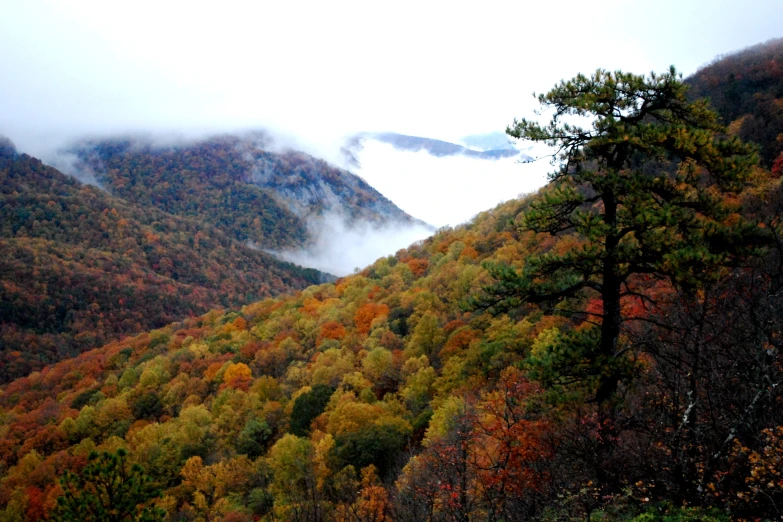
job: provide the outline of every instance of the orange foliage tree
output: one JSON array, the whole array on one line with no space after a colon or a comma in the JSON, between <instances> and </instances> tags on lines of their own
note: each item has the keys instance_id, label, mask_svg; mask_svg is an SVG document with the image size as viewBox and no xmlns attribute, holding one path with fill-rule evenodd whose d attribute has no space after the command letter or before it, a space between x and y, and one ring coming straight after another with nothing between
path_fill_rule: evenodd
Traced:
<instances>
[{"instance_id":1,"label":"orange foliage tree","mask_svg":"<svg viewBox=\"0 0 783 522\"><path fill-rule=\"evenodd\" d=\"M389 311L389 307L385 304L380 304L369 302L359 307L354 316L354 324L355 322L357 332L361 334L366 334L369 332L372 321L378 317L388 315Z\"/></svg>"},{"instance_id":2,"label":"orange foliage tree","mask_svg":"<svg viewBox=\"0 0 783 522\"><path fill-rule=\"evenodd\" d=\"M224 386L247 391L253 380L251 370L245 363L237 363L235 364L231 364L226 370L223 377Z\"/></svg>"},{"instance_id":3,"label":"orange foliage tree","mask_svg":"<svg viewBox=\"0 0 783 522\"><path fill-rule=\"evenodd\" d=\"M549 428L546 420L534 418L529 407L541 392L540 388L526 380L519 370L510 367L504 370L496 388L483 394L479 400L472 404L468 403L450 424L446 432L430 439L424 452L409 463L397 485L398 491L405 499L400 503L409 513L439 512L450 520L488 519L493 520L513 519L515 513L529 510L547 483L546 464L552 453L545 441Z\"/></svg>"}]
</instances>

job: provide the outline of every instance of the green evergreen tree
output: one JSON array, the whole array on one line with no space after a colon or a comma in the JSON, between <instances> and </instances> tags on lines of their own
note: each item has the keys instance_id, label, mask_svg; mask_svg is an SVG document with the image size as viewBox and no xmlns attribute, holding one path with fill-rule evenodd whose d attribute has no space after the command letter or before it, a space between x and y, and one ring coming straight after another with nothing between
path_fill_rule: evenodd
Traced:
<instances>
[{"instance_id":1,"label":"green evergreen tree","mask_svg":"<svg viewBox=\"0 0 783 522\"><path fill-rule=\"evenodd\" d=\"M472 301L475 307L499 312L517 308L526 302L553 307L570 298L591 294L601 299L602 311L593 315L597 326L562 335L550 350L543 372L563 376L562 381L589 383L598 404L609 404L629 369L628 348L621 343L622 302L625 297L651 298L633 284L636 275L669 280L679 289L695 289L768 240L763 229L740 218L724 196L743 189L758 159L753 148L726 134L705 101L687 102L685 86L673 67L667 73L644 76L599 70L591 76L580 75L537 97L544 109L554 113L546 126L524 118L506 129L509 136L553 146L561 166L550 176L550 183L522 216L522 228L557 235L565 233L577 234L580 243L564 252L545 253L527 258L521 271L499 264L486 266L497 281Z\"/></svg>"},{"instance_id":2,"label":"green evergreen tree","mask_svg":"<svg viewBox=\"0 0 783 522\"><path fill-rule=\"evenodd\" d=\"M306 437L310 432L310 426L313 420L321 414L325 409L334 391L334 389L326 385L320 384L316 384L311 390L299 396L295 401L291 412L290 429L291 433L300 437Z\"/></svg>"},{"instance_id":3,"label":"green evergreen tree","mask_svg":"<svg viewBox=\"0 0 783 522\"><path fill-rule=\"evenodd\" d=\"M272 430L266 421L255 418L250 418L238 435L236 446L238 453L247 455L251 458L255 458L263 454L266 448L267 443L273 434Z\"/></svg>"},{"instance_id":4,"label":"green evergreen tree","mask_svg":"<svg viewBox=\"0 0 783 522\"><path fill-rule=\"evenodd\" d=\"M57 506L52 517L53 521L108 522L134 521L143 522L164 521L165 513L162 509L149 506L150 502L161 495L161 491L138 464L129 465L127 461L127 452L122 448L115 453L91 453L88 458L89 462L79 475L67 471L59 480L64 493L57 500Z\"/></svg>"}]
</instances>

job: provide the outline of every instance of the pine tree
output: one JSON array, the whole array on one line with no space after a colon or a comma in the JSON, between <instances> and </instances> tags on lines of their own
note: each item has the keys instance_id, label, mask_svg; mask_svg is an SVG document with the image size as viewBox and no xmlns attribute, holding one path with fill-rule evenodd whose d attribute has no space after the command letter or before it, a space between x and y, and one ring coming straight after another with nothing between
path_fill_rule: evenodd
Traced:
<instances>
[{"instance_id":1,"label":"pine tree","mask_svg":"<svg viewBox=\"0 0 783 522\"><path fill-rule=\"evenodd\" d=\"M598 325L563 335L548 356L549 372L567 374L567 380L589 382L599 404L609 403L629 370L626 346L622 344L621 327L624 320L621 305L625 298L650 299L634 282L637 276L669 281L678 289L696 289L767 241L764 229L742 219L725 196L743 189L758 158L753 148L726 134L705 101L687 102L685 86L673 67L667 73L644 76L599 70L591 76L580 75L537 97L544 109L554 113L547 126L525 118L506 129L509 136L553 146L561 166L549 176L551 181L520 219L524 229L556 235L571 234L578 238L567 251L556 250L527 258L521 271L502 264L486 265L496 282L473 300L473 306L501 313L530 302L553 307L572 297L591 295L602 302L592 317Z\"/></svg>"},{"instance_id":2,"label":"pine tree","mask_svg":"<svg viewBox=\"0 0 783 522\"><path fill-rule=\"evenodd\" d=\"M148 506L150 501L160 496L161 491L138 464L128 465L126 451L120 448L116 453L102 452L92 452L88 458L89 462L79 475L67 471L59 481L64 492L57 500L57 506L51 520L66 522L78 521L85 522L120 522L124 521L153 522L164 520L165 514L160 508Z\"/></svg>"}]
</instances>

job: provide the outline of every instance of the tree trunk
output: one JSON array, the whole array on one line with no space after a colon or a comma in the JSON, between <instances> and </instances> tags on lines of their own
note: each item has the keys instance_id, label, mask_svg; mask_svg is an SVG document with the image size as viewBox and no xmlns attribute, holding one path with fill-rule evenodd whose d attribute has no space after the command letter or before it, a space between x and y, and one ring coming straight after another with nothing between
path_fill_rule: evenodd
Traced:
<instances>
[{"instance_id":1,"label":"tree trunk","mask_svg":"<svg viewBox=\"0 0 783 522\"><path fill-rule=\"evenodd\" d=\"M610 366L606 368L600 368L599 380L595 400L601 406L611 400L616 392L619 380L619 375L614 363L620 331L621 315L620 304L621 278L619 272L618 254L619 236L617 229L617 203L613 193L608 191L604 197L605 211L604 219L610 230L606 237L605 254L602 277L602 290L603 312L599 350L599 356L603 363Z\"/></svg>"},{"instance_id":2,"label":"tree trunk","mask_svg":"<svg viewBox=\"0 0 783 522\"><path fill-rule=\"evenodd\" d=\"M605 220L611 229L606 238L602 288L603 312L599 345L599 360L602 367L598 368L598 384L595 397L598 409L598 421L597 476L599 484L611 491L615 491L617 487L616 474L607 466L615 448L617 436L615 421L615 405L613 400L616 394L621 374L615 364L615 360L620 332L621 317L620 300L621 282L617 250L619 243L616 222L617 204L613 194L609 192L604 199L605 205Z\"/></svg>"}]
</instances>

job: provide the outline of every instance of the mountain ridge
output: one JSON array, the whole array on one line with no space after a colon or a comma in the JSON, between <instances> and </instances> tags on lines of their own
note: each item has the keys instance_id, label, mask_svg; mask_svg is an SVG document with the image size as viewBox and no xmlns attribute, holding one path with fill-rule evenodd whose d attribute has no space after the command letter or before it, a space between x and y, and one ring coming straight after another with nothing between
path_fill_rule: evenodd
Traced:
<instances>
[{"instance_id":1,"label":"mountain ridge","mask_svg":"<svg viewBox=\"0 0 783 522\"><path fill-rule=\"evenodd\" d=\"M689 95L692 99L707 97L731 132L743 139L759 145L761 161L764 166L769 167L779 158L783 158L783 38L777 38L721 57L699 69L696 73L685 80L690 87Z\"/></svg>"},{"instance_id":2,"label":"mountain ridge","mask_svg":"<svg viewBox=\"0 0 783 522\"><path fill-rule=\"evenodd\" d=\"M392 145L396 150L414 152L424 151L435 157L442 157L461 156L490 161L518 156L523 162L532 159L509 144L509 147L486 150L479 150L458 144L436 139L402 134L391 132L362 132L354 135L346 139L342 152L345 162L355 168L361 167L357 156L363 147L364 140L373 140Z\"/></svg>"},{"instance_id":3,"label":"mountain ridge","mask_svg":"<svg viewBox=\"0 0 783 522\"><path fill-rule=\"evenodd\" d=\"M340 211L349 222L366 221L377 224L402 223L420 223L374 189L358 176L301 152L290 150L275 152L269 151L268 138L255 134L221 135L178 145L158 145L133 138L122 138L88 141L72 146L70 150L107 190L139 204L148 201L160 209L175 214L197 218L214 225L243 242L250 241L264 248L277 250L304 247L310 240L307 223L309 218Z\"/></svg>"}]
</instances>

